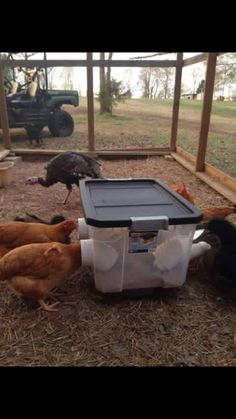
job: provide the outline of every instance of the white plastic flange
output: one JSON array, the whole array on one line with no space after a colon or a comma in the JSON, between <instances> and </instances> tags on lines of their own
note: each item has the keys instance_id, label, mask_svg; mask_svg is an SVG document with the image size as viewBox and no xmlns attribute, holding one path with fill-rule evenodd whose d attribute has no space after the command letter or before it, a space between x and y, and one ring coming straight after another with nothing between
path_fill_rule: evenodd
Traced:
<instances>
[{"instance_id":1,"label":"white plastic flange","mask_svg":"<svg viewBox=\"0 0 236 419\"><path fill-rule=\"evenodd\" d=\"M211 249L211 245L209 243L202 241L194 244L193 243L190 252L190 256L189 261L191 261L193 259L202 255L206 252Z\"/></svg>"},{"instance_id":2,"label":"white plastic flange","mask_svg":"<svg viewBox=\"0 0 236 419\"><path fill-rule=\"evenodd\" d=\"M78 235L79 239L89 239L89 229L87 224L84 218L78 218Z\"/></svg>"},{"instance_id":3,"label":"white plastic flange","mask_svg":"<svg viewBox=\"0 0 236 419\"><path fill-rule=\"evenodd\" d=\"M81 250L82 266L91 266L93 265L93 261L92 244L92 239L84 239L86 240L81 240Z\"/></svg>"},{"instance_id":4,"label":"white plastic flange","mask_svg":"<svg viewBox=\"0 0 236 419\"><path fill-rule=\"evenodd\" d=\"M93 266L97 269L101 271L107 271L111 269L117 261L119 255L117 251L113 247L102 242L98 242L96 246L95 253L93 247L94 244L93 239L86 239L81 241L81 250L82 266Z\"/></svg>"},{"instance_id":5,"label":"white plastic flange","mask_svg":"<svg viewBox=\"0 0 236 419\"><path fill-rule=\"evenodd\" d=\"M102 271L109 271L114 265L117 261L119 256L119 254L112 246L107 244L107 243L97 241L95 245L94 252L94 267L99 270Z\"/></svg>"}]
</instances>

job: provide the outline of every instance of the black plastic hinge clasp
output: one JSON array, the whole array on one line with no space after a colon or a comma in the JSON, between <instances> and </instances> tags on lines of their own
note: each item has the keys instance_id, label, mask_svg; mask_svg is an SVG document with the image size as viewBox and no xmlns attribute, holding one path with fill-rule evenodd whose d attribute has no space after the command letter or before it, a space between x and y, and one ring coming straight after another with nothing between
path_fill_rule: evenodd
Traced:
<instances>
[{"instance_id":1,"label":"black plastic hinge clasp","mask_svg":"<svg viewBox=\"0 0 236 419\"><path fill-rule=\"evenodd\" d=\"M157 217L149 216L151 217L146 216L148 217L132 217L130 218L132 223L130 227L131 232L132 231L153 231L164 230L168 230L168 228L169 220L167 216L155 216Z\"/></svg>"}]
</instances>

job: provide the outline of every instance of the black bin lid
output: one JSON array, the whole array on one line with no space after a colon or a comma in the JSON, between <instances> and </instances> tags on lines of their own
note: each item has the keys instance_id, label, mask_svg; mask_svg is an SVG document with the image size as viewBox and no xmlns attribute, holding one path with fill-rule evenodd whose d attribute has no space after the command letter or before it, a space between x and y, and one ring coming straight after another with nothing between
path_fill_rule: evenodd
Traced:
<instances>
[{"instance_id":1,"label":"black bin lid","mask_svg":"<svg viewBox=\"0 0 236 419\"><path fill-rule=\"evenodd\" d=\"M160 181L155 179L94 179L90 180L80 180L80 186L81 200L85 218L87 224L97 227L128 227L132 225L131 217L167 216L169 220L169 224L191 224L198 223L202 218L202 213L194 206L181 196L170 189Z\"/></svg>"}]
</instances>

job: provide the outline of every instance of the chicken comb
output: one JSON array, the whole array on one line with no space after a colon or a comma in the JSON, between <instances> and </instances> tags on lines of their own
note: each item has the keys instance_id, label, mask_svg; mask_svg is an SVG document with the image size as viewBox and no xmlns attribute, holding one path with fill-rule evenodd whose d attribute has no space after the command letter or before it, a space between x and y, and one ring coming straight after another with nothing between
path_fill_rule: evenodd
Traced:
<instances>
[{"instance_id":1,"label":"chicken comb","mask_svg":"<svg viewBox=\"0 0 236 419\"><path fill-rule=\"evenodd\" d=\"M73 230L78 228L78 222L77 222L73 220L66 220L64 221L63 221L57 225L61 225L59 224L63 225L63 227L66 231L67 229L69 230L70 228L72 232Z\"/></svg>"}]
</instances>

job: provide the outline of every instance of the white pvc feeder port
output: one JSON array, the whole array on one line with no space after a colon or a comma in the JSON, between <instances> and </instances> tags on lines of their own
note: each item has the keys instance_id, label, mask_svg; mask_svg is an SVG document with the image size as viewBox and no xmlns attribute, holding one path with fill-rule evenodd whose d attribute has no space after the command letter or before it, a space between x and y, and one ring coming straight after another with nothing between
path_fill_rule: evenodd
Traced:
<instances>
[{"instance_id":1,"label":"white pvc feeder port","mask_svg":"<svg viewBox=\"0 0 236 419\"><path fill-rule=\"evenodd\" d=\"M81 240L81 250L82 266L93 266L97 269L101 271L107 271L111 269L116 263L119 256L118 252L111 246L102 242L96 242L96 245L92 239Z\"/></svg>"},{"instance_id":2,"label":"white pvc feeder port","mask_svg":"<svg viewBox=\"0 0 236 419\"><path fill-rule=\"evenodd\" d=\"M81 250L82 266L92 266L93 264L93 260L92 245L92 241L91 239L81 240Z\"/></svg>"},{"instance_id":3,"label":"white pvc feeder port","mask_svg":"<svg viewBox=\"0 0 236 419\"><path fill-rule=\"evenodd\" d=\"M87 224L84 218L78 218L78 235L79 239L89 239L89 229Z\"/></svg>"}]
</instances>

